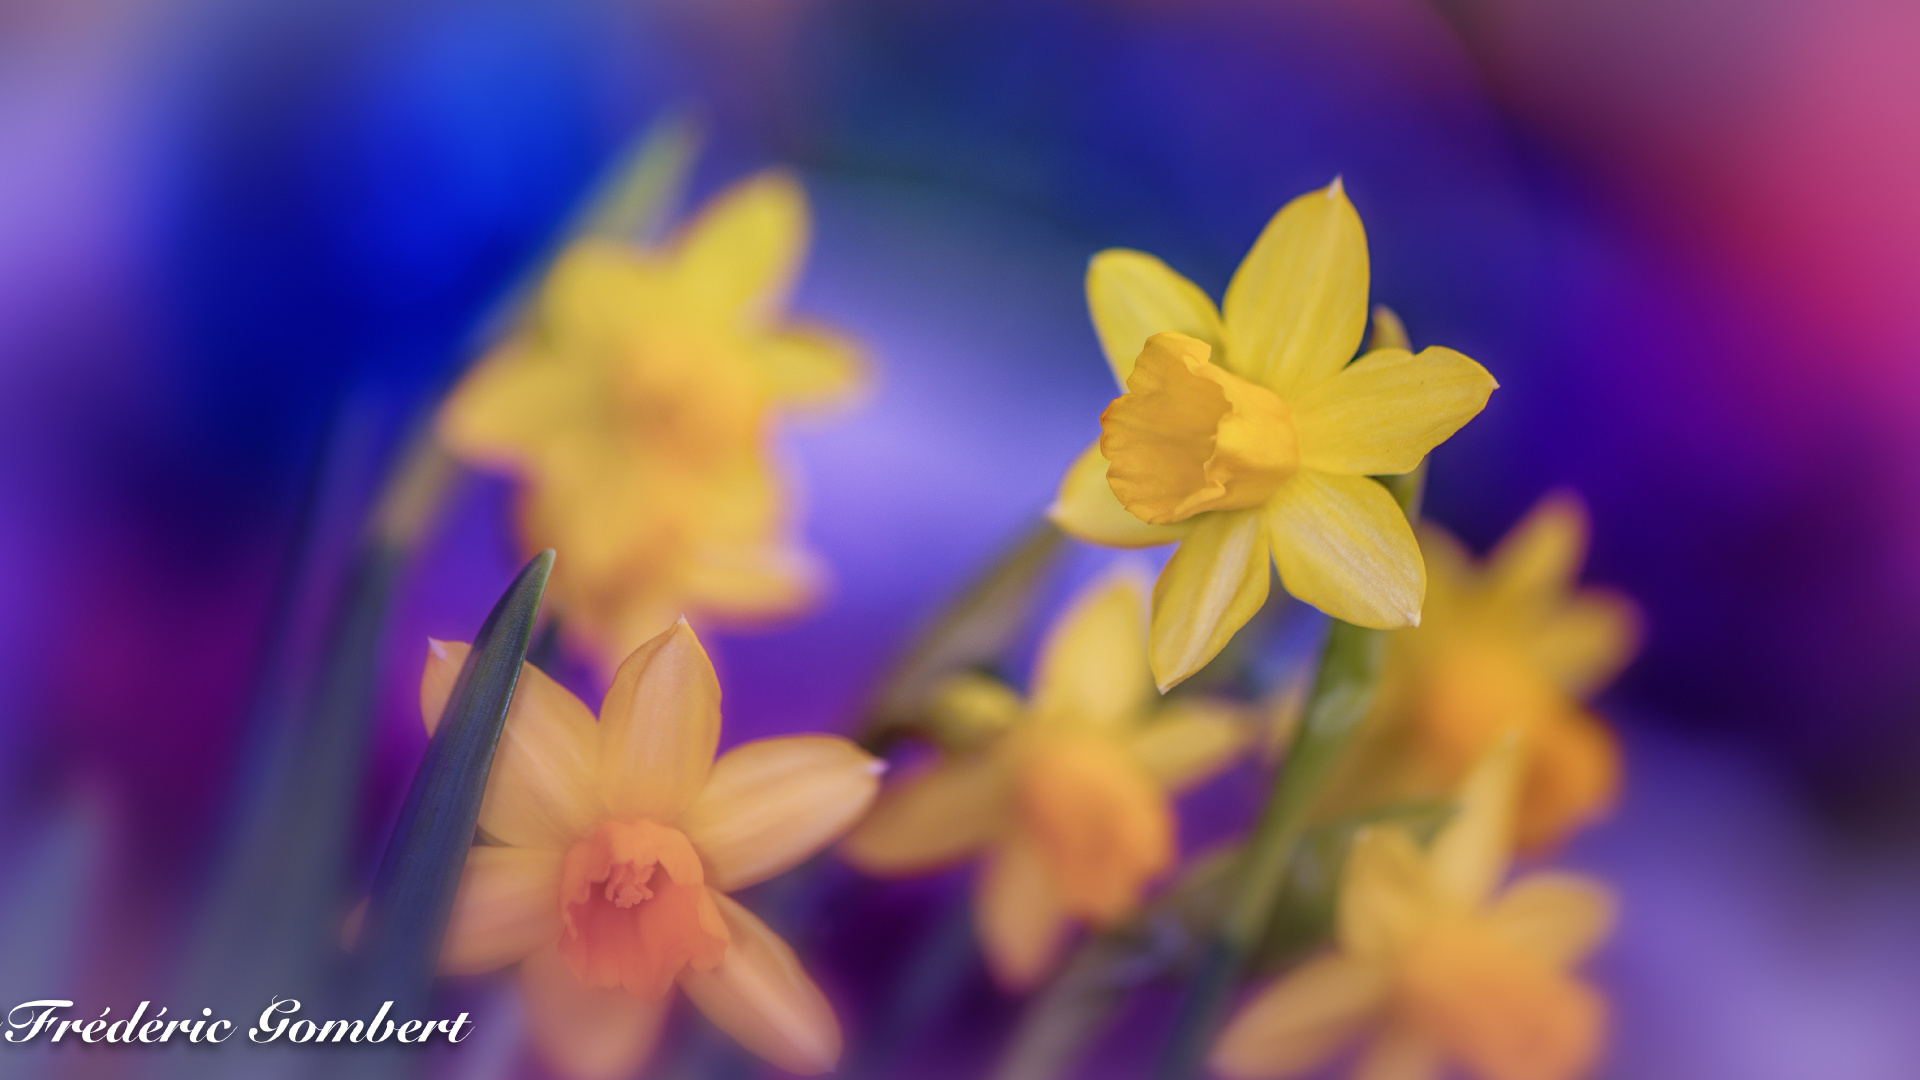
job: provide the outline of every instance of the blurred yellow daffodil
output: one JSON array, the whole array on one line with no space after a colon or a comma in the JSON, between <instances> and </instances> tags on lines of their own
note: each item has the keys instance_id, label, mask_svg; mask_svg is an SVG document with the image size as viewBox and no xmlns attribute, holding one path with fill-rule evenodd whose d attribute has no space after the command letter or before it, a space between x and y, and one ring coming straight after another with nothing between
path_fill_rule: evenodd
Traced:
<instances>
[{"instance_id":1,"label":"blurred yellow daffodil","mask_svg":"<svg viewBox=\"0 0 1920 1080\"><path fill-rule=\"evenodd\" d=\"M1101 415L1101 438L1069 467L1050 515L1063 530L1089 542L1124 548L1179 543L1153 590L1150 657L1163 691L1199 669L1250 619L1268 597L1270 561L1288 592L1344 621L1377 629L1419 624L1426 577L1413 534L1395 500L1369 476L1406 473L1482 409L1497 384L1481 365L1448 348L1378 347L1351 363L1367 326L1369 270L1364 230L1338 180L1328 188L1295 199L1274 216L1232 278L1220 310L1198 287L1149 254L1117 249L1096 254L1087 273L1089 308L1104 351L1123 392Z\"/></svg>"},{"instance_id":2,"label":"blurred yellow daffodil","mask_svg":"<svg viewBox=\"0 0 1920 1080\"><path fill-rule=\"evenodd\" d=\"M846 396L860 377L859 355L849 342L820 329L788 322L784 313L807 245L808 211L803 189L786 173L768 171L716 196L673 242L654 250L589 236L563 252L542 284L523 327L470 373L449 398L438 423L442 440L468 463L508 471L520 479L519 531L528 550L551 547L563 553L549 592L571 635L595 652L608 669L684 611L727 619L755 619L794 612L816 594L821 570L792 534L789 507L769 454L770 420L780 408L827 403Z\"/></svg>"},{"instance_id":3,"label":"blurred yellow daffodil","mask_svg":"<svg viewBox=\"0 0 1920 1080\"><path fill-rule=\"evenodd\" d=\"M816 735L749 742L714 760L720 725L719 687L705 652L684 619L637 649L620 667L596 720L580 700L531 665L523 667L481 808L479 828L492 843L470 849L441 959L448 973L482 972L517 962L532 1035L545 1056L571 1078L601 1080L630 1075L651 1048L671 990L677 984L713 1022L756 1053L790 1071L811 1075L834 1067L841 1039L833 1011L784 941L726 893L778 875L841 836L870 807L884 765L844 739ZM423 673L420 703L430 731L435 726L467 654L467 645L434 642Z\"/></svg>"},{"instance_id":4,"label":"blurred yellow daffodil","mask_svg":"<svg viewBox=\"0 0 1920 1080\"><path fill-rule=\"evenodd\" d=\"M1374 719L1370 721L1369 750L1356 762L1397 788L1395 797L1450 789L1506 732L1520 732L1524 757L1516 824L1519 848L1533 853L1551 846L1611 808L1620 784L1620 753L1613 734L1581 703L1615 676L1637 649L1641 619L1632 601L1612 591L1575 586L1590 533L1585 508L1574 495L1554 494L1542 499L1479 566L1452 535L1424 524L1420 540L1431 575L1426 620L1419 629L1394 635Z\"/></svg>"},{"instance_id":5,"label":"blurred yellow daffodil","mask_svg":"<svg viewBox=\"0 0 1920 1080\"><path fill-rule=\"evenodd\" d=\"M841 849L850 862L869 873L890 876L924 873L984 852L986 864L975 885L975 921L992 974L1010 990L1031 987L1054 967L1073 919L1107 927L1132 914L1149 882L1169 868L1176 852L1170 796L1222 769L1251 739L1244 724L1225 709L1196 704L1158 705L1145 658L1147 588L1143 573L1124 567L1084 589L1054 625L1043 644L1027 702L1001 684L973 677L950 685L943 707L984 740L979 750L953 756L889 791Z\"/></svg>"},{"instance_id":6,"label":"blurred yellow daffodil","mask_svg":"<svg viewBox=\"0 0 1920 1080\"><path fill-rule=\"evenodd\" d=\"M1350 1044L1367 1040L1354 1075L1365 1080L1437 1080L1448 1061L1481 1080L1575 1080L1590 1070L1602 1049L1605 1002L1569 971L1605 937L1613 921L1614 901L1604 885L1566 873L1532 873L1495 894L1507 867L1517 748L1508 742L1473 772L1463 790L1458 814L1423 853L1410 833L1394 827L1369 830L1356 837L1341 884L1336 952L1307 962L1257 994L1223 1031L1210 1060L1215 1071L1234 1080L1293 1077L1314 1073Z\"/></svg>"}]
</instances>

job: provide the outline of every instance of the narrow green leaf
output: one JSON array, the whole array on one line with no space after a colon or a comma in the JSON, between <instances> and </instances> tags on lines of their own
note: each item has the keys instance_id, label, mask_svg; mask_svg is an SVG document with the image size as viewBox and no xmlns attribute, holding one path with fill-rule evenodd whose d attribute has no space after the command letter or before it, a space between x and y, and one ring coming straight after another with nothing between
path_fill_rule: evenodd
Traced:
<instances>
[{"instance_id":1,"label":"narrow green leaf","mask_svg":"<svg viewBox=\"0 0 1920 1080\"><path fill-rule=\"evenodd\" d=\"M410 789L377 874L362 935L362 988L369 1000L392 1000L403 1015L425 1004L466 856L474 837L483 794L555 555L550 549L531 559L496 605L479 632Z\"/></svg>"}]
</instances>

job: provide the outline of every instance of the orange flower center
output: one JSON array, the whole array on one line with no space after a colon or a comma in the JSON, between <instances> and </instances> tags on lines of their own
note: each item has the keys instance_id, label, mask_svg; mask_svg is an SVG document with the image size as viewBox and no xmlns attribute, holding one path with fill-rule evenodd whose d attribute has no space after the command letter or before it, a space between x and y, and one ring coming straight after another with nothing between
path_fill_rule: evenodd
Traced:
<instances>
[{"instance_id":1,"label":"orange flower center","mask_svg":"<svg viewBox=\"0 0 1920 1080\"><path fill-rule=\"evenodd\" d=\"M1270 390L1227 372L1209 361L1211 346L1185 335L1169 332L1150 336L1126 383L1127 393L1113 401L1102 414L1101 454L1109 460L1108 481L1117 498L1132 514L1152 524L1172 524L1204 511L1239 509L1261 505L1298 470L1300 457L1297 436L1287 404Z\"/></svg>"},{"instance_id":2,"label":"orange flower center","mask_svg":"<svg viewBox=\"0 0 1920 1080\"><path fill-rule=\"evenodd\" d=\"M1484 927L1464 921L1436 925L1406 952L1399 974L1397 998L1410 1021L1474 1074L1487 1080L1571 1080L1589 1070L1599 1051L1605 1019L1603 1003L1593 991L1564 973L1519 952Z\"/></svg>"},{"instance_id":3,"label":"orange flower center","mask_svg":"<svg viewBox=\"0 0 1920 1080\"><path fill-rule=\"evenodd\" d=\"M1020 818L1041 849L1065 910L1098 925L1110 925L1132 912L1146 883L1166 869L1173 860L1172 820L1165 795L1120 748L1104 738L1055 738L1033 745L1018 772L1017 793Z\"/></svg>"},{"instance_id":4,"label":"orange flower center","mask_svg":"<svg viewBox=\"0 0 1920 1080\"><path fill-rule=\"evenodd\" d=\"M563 859L560 900L563 926L559 949L574 974L585 986L622 990L649 1001L661 1001L683 968L711 971L724 956L731 940L717 907L704 884L703 866L689 841L682 832L647 820L603 822L590 836L573 844Z\"/></svg>"}]
</instances>

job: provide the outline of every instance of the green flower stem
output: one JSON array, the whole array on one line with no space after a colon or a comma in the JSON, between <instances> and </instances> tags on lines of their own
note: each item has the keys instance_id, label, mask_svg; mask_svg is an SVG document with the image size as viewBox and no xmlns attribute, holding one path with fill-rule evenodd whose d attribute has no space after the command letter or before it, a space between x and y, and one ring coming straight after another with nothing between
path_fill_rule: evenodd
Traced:
<instances>
[{"instance_id":1,"label":"green flower stem","mask_svg":"<svg viewBox=\"0 0 1920 1080\"><path fill-rule=\"evenodd\" d=\"M1153 1074L1156 1080L1187 1080L1198 1075L1241 976L1266 934L1314 804L1371 705L1386 644L1386 633L1336 621L1332 626L1298 735L1281 767L1257 825L1245 849L1240 879L1227 909L1184 995L1172 1035ZM1410 518L1415 520L1425 474L1425 465L1409 476L1384 480Z\"/></svg>"}]
</instances>

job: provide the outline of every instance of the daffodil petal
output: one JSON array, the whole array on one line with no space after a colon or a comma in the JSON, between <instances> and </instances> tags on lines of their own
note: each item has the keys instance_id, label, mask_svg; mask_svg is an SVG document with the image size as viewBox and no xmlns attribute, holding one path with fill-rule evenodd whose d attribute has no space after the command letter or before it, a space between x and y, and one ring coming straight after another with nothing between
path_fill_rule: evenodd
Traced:
<instances>
[{"instance_id":1,"label":"daffodil petal","mask_svg":"<svg viewBox=\"0 0 1920 1080\"><path fill-rule=\"evenodd\" d=\"M1520 787L1515 840L1516 849L1532 855L1548 851L1563 842L1572 832L1604 816L1617 802L1621 778L1621 753L1616 737L1600 718L1574 707L1530 729Z\"/></svg>"},{"instance_id":2,"label":"daffodil petal","mask_svg":"<svg viewBox=\"0 0 1920 1080\"><path fill-rule=\"evenodd\" d=\"M856 392L866 374L860 352L850 339L818 327L798 326L767 335L755 342L754 355L775 400L808 408L834 404Z\"/></svg>"},{"instance_id":3,"label":"daffodil petal","mask_svg":"<svg viewBox=\"0 0 1920 1080\"><path fill-rule=\"evenodd\" d=\"M1583 501L1573 491L1561 490L1547 494L1504 536L1487 558L1485 571L1489 605L1502 607L1519 606L1533 612L1571 592L1586 557L1590 528L1589 516Z\"/></svg>"},{"instance_id":4,"label":"daffodil petal","mask_svg":"<svg viewBox=\"0 0 1920 1080\"><path fill-rule=\"evenodd\" d=\"M1083 590L1053 624L1042 645L1033 680L1032 709L1035 720L1112 729L1140 717L1147 699L1153 696L1153 680L1147 665L1147 623L1150 585L1146 569L1130 561L1117 566Z\"/></svg>"},{"instance_id":5,"label":"daffodil petal","mask_svg":"<svg viewBox=\"0 0 1920 1080\"><path fill-rule=\"evenodd\" d=\"M1153 593L1149 651L1152 670L1162 693L1205 666L1265 603L1269 590L1270 541L1259 510L1218 512L1201 515L1162 571Z\"/></svg>"},{"instance_id":6,"label":"daffodil petal","mask_svg":"<svg viewBox=\"0 0 1920 1080\"><path fill-rule=\"evenodd\" d=\"M796 736L760 740L739 746L718 758L703 790L678 823L701 856L707 873L707 885L724 892L751 886L798 864L845 833L865 814L873 802L885 764L846 739L832 736Z\"/></svg>"},{"instance_id":7,"label":"daffodil petal","mask_svg":"<svg viewBox=\"0 0 1920 1080\"><path fill-rule=\"evenodd\" d=\"M1488 925L1506 941L1522 951L1554 967L1566 968L1581 961L1608 936L1616 917L1617 903L1611 889L1586 876L1561 872L1540 872L1523 877L1500 895L1487 913Z\"/></svg>"},{"instance_id":8,"label":"daffodil petal","mask_svg":"<svg viewBox=\"0 0 1920 1080\"><path fill-rule=\"evenodd\" d=\"M603 810L596 796L593 762L599 735L592 715L578 698L533 665L523 664L486 788L479 823L486 833L509 845L560 851L591 830ZM422 713L432 734L470 649L468 643L431 641L421 683Z\"/></svg>"},{"instance_id":9,"label":"daffodil petal","mask_svg":"<svg viewBox=\"0 0 1920 1080\"><path fill-rule=\"evenodd\" d=\"M1088 306L1103 350L1118 383L1123 387L1148 336L1174 330L1209 344L1217 361L1226 355L1226 335L1214 304L1200 288L1152 255L1128 249L1108 249L1093 256L1085 278Z\"/></svg>"},{"instance_id":10,"label":"daffodil petal","mask_svg":"<svg viewBox=\"0 0 1920 1080\"><path fill-rule=\"evenodd\" d=\"M1434 897L1428 864L1411 836L1401 828L1381 827L1362 830L1353 838L1341 883L1338 900L1337 929L1339 943L1346 954L1361 958L1378 958L1391 955L1415 938L1434 912Z\"/></svg>"},{"instance_id":11,"label":"daffodil petal","mask_svg":"<svg viewBox=\"0 0 1920 1080\"><path fill-rule=\"evenodd\" d=\"M1005 828L1011 791L1006 771L992 755L943 762L890 788L839 849L844 859L863 872L883 876L912 875L946 866L972 854L996 838Z\"/></svg>"},{"instance_id":12,"label":"daffodil petal","mask_svg":"<svg viewBox=\"0 0 1920 1080\"><path fill-rule=\"evenodd\" d=\"M1436 893L1460 911L1477 910L1505 875L1513 848L1513 825L1522 761L1522 746L1516 737L1503 738L1469 773L1460 790L1458 811L1430 844L1430 864Z\"/></svg>"},{"instance_id":13,"label":"daffodil petal","mask_svg":"<svg viewBox=\"0 0 1920 1080\"><path fill-rule=\"evenodd\" d=\"M1230 282L1223 305L1224 321L1234 349L1223 365L1289 399L1334 374L1354 356L1366 327L1369 268L1364 228L1338 180L1327 188L1295 198L1271 219Z\"/></svg>"},{"instance_id":14,"label":"daffodil petal","mask_svg":"<svg viewBox=\"0 0 1920 1080\"><path fill-rule=\"evenodd\" d=\"M1591 695L1611 681L1635 654L1644 635L1644 619L1638 605L1627 596L1610 590L1585 588L1544 618L1524 642L1526 652L1549 678L1576 697Z\"/></svg>"},{"instance_id":15,"label":"daffodil petal","mask_svg":"<svg viewBox=\"0 0 1920 1080\"><path fill-rule=\"evenodd\" d=\"M1416 355L1394 349L1373 351L1291 399L1302 463L1307 468L1352 475L1384 475L1411 472L1429 452L1482 411L1497 384L1483 367L1456 351L1432 346Z\"/></svg>"},{"instance_id":16,"label":"daffodil petal","mask_svg":"<svg viewBox=\"0 0 1920 1080\"><path fill-rule=\"evenodd\" d=\"M1250 747L1254 732L1233 706L1205 701L1187 701L1167 706L1159 715L1129 738L1132 754L1163 789L1177 793L1199 783L1219 772Z\"/></svg>"},{"instance_id":17,"label":"daffodil petal","mask_svg":"<svg viewBox=\"0 0 1920 1080\"><path fill-rule=\"evenodd\" d=\"M686 301L711 314L737 317L749 324L762 323L778 315L786 306L807 245L810 226L806 196L797 178L783 170L769 170L740 181L713 198L683 232L672 252L674 275Z\"/></svg>"},{"instance_id":18,"label":"daffodil petal","mask_svg":"<svg viewBox=\"0 0 1920 1080\"><path fill-rule=\"evenodd\" d=\"M1212 1070L1232 1080L1295 1077L1313 1072L1361 1034L1387 1004L1390 982L1386 970L1380 965L1337 954L1308 961L1256 995L1229 1022L1213 1048L1209 1061Z\"/></svg>"},{"instance_id":19,"label":"daffodil petal","mask_svg":"<svg viewBox=\"0 0 1920 1080\"><path fill-rule=\"evenodd\" d=\"M1371 1041L1355 1066L1351 1080L1440 1080L1444 1059L1439 1046L1428 1037L1407 1025L1390 1023Z\"/></svg>"},{"instance_id":20,"label":"daffodil petal","mask_svg":"<svg viewBox=\"0 0 1920 1080\"><path fill-rule=\"evenodd\" d=\"M1381 484L1368 478L1303 470L1276 493L1264 509L1274 559L1285 589L1294 596L1336 618L1362 627L1394 629L1418 625L1426 583L1425 569L1416 540L1402 510Z\"/></svg>"},{"instance_id":21,"label":"daffodil petal","mask_svg":"<svg viewBox=\"0 0 1920 1080\"><path fill-rule=\"evenodd\" d=\"M1189 522L1172 525L1152 525L1135 516L1120 503L1107 480L1108 460L1101 454L1097 439L1068 469L1055 500L1048 512L1049 519L1064 532L1086 542L1110 547L1133 548L1153 547L1176 542L1192 528Z\"/></svg>"},{"instance_id":22,"label":"daffodil petal","mask_svg":"<svg viewBox=\"0 0 1920 1080\"><path fill-rule=\"evenodd\" d=\"M481 358L447 397L436 418L436 435L449 450L465 461L496 469L524 468L532 463L534 450L577 415L579 402L573 379L568 378L566 366L517 340Z\"/></svg>"},{"instance_id":23,"label":"daffodil petal","mask_svg":"<svg viewBox=\"0 0 1920 1080\"><path fill-rule=\"evenodd\" d=\"M606 805L613 818L672 821L699 795L711 768L720 732L720 689L709 658L684 618L635 650L620 667L601 708L599 730L599 782Z\"/></svg>"},{"instance_id":24,"label":"daffodil petal","mask_svg":"<svg viewBox=\"0 0 1920 1080\"><path fill-rule=\"evenodd\" d=\"M1381 349L1395 349L1411 351L1410 340L1403 322L1394 310L1383 304L1378 304L1373 307L1370 325L1370 331L1363 351L1370 352Z\"/></svg>"},{"instance_id":25,"label":"daffodil petal","mask_svg":"<svg viewBox=\"0 0 1920 1080\"><path fill-rule=\"evenodd\" d=\"M561 926L558 902L562 856L559 852L504 846L476 846L468 853L440 957L440 971L446 974L470 974L488 971L510 964L557 940Z\"/></svg>"},{"instance_id":26,"label":"daffodil petal","mask_svg":"<svg viewBox=\"0 0 1920 1080\"><path fill-rule=\"evenodd\" d=\"M518 982L525 1008L529 1036L545 1061L566 1080L624 1080L636 1073L655 1048L667 1007L665 1002L649 1002L621 991L590 988L579 982L555 946L533 952L520 966Z\"/></svg>"},{"instance_id":27,"label":"daffodil petal","mask_svg":"<svg viewBox=\"0 0 1920 1080\"><path fill-rule=\"evenodd\" d=\"M722 962L711 972L686 971L680 978L681 987L706 1017L752 1052L784 1070L801 1075L815 1075L832 1070L841 1052L841 1031L831 1006L800 964L791 947L743 905L716 891L713 897L733 939Z\"/></svg>"},{"instance_id":28,"label":"daffodil petal","mask_svg":"<svg viewBox=\"0 0 1920 1080\"><path fill-rule=\"evenodd\" d=\"M1055 966L1065 945L1068 922L1038 845L1016 834L994 852L977 880L975 894L975 922L989 969L998 984L1011 991L1027 990L1039 983Z\"/></svg>"},{"instance_id":29,"label":"daffodil petal","mask_svg":"<svg viewBox=\"0 0 1920 1080\"><path fill-rule=\"evenodd\" d=\"M1416 528L1418 543L1427 572L1427 589L1422 610L1423 622L1430 617L1437 625L1444 620L1449 622L1475 602L1478 573L1471 555L1462 543L1441 527L1429 520L1422 520Z\"/></svg>"}]
</instances>

